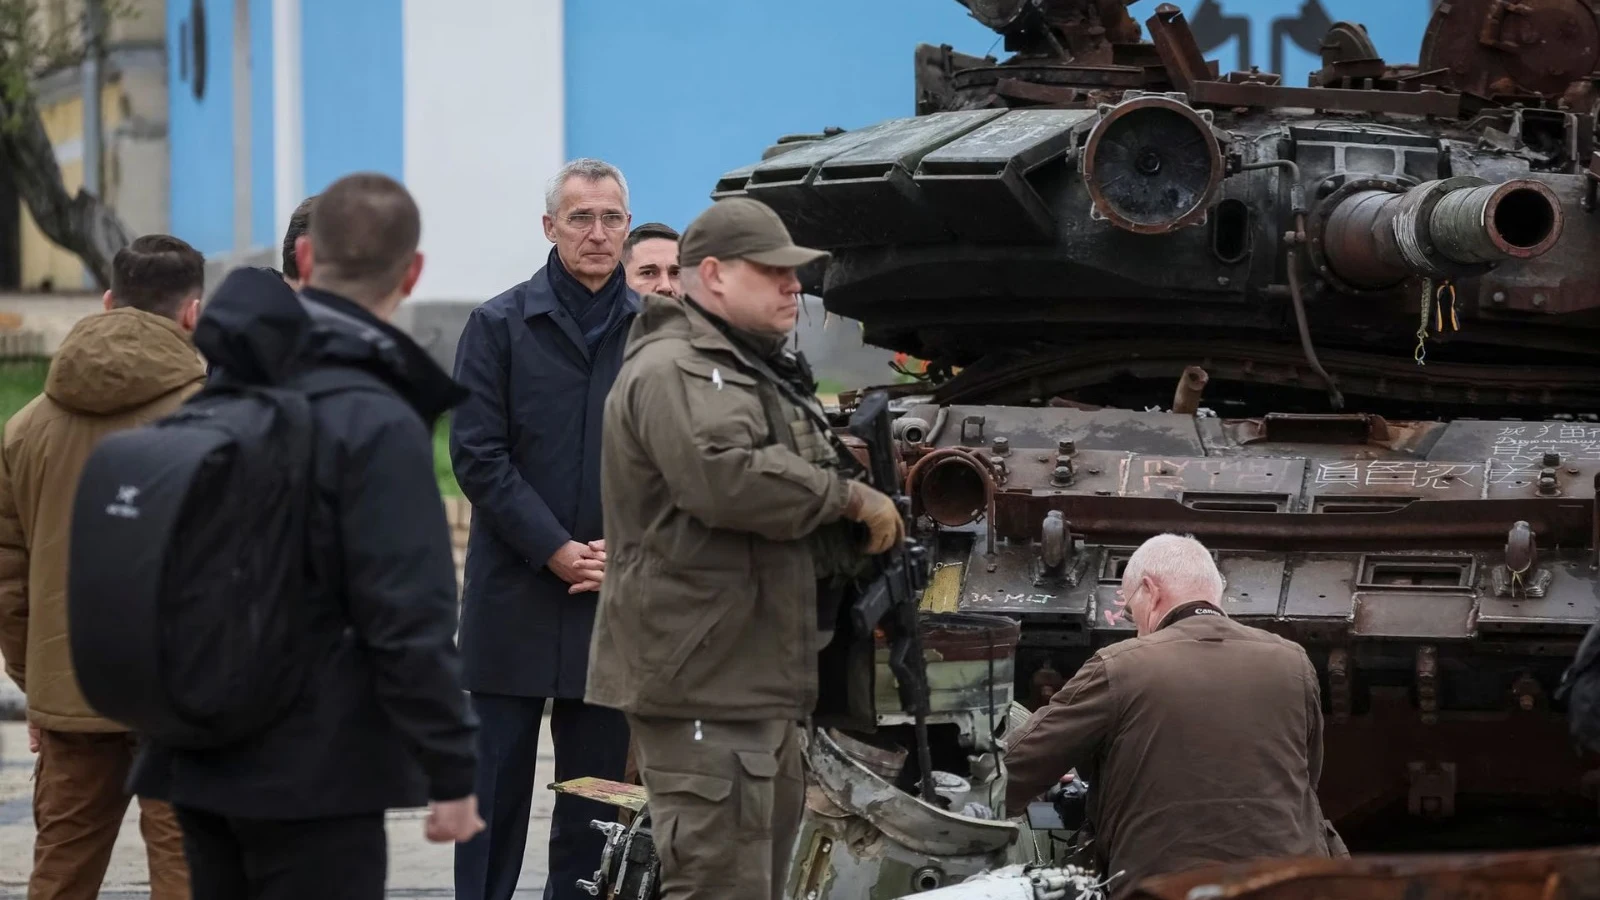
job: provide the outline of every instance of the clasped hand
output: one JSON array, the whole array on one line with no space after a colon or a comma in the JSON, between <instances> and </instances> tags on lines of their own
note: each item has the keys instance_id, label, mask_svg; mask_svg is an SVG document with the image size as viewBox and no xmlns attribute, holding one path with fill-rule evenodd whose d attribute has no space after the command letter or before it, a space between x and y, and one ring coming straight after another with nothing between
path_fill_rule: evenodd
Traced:
<instances>
[{"instance_id":1,"label":"clasped hand","mask_svg":"<svg viewBox=\"0 0 1600 900\"><path fill-rule=\"evenodd\" d=\"M599 590L603 581L606 555L604 540L596 540L586 543L569 541L554 553L547 562L547 567L569 585L569 595Z\"/></svg>"}]
</instances>

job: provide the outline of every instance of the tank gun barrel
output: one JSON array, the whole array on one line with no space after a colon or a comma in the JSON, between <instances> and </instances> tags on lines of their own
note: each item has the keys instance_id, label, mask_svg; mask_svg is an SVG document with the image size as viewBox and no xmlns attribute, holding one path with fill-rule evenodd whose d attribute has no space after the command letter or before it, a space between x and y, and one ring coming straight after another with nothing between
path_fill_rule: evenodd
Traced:
<instances>
[{"instance_id":1,"label":"tank gun barrel","mask_svg":"<svg viewBox=\"0 0 1600 900\"><path fill-rule=\"evenodd\" d=\"M1506 260L1536 258L1552 248L1562 233L1563 219L1559 200L1549 186L1532 179L1515 179L1491 185L1471 176L1425 182L1405 190L1385 182L1351 181L1321 202L1314 218L1322 220L1325 259L1335 275L1352 286L1365 289L1388 287L1410 276L1448 278L1476 273L1486 265Z\"/></svg>"}]
</instances>

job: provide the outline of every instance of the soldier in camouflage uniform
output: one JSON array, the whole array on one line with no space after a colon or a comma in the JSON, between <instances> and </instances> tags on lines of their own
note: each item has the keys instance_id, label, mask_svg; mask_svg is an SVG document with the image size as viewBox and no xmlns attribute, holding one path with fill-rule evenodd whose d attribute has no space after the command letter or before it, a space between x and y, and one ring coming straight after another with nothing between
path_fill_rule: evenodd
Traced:
<instances>
[{"instance_id":1,"label":"soldier in camouflage uniform","mask_svg":"<svg viewBox=\"0 0 1600 900\"><path fill-rule=\"evenodd\" d=\"M838 583L867 555L882 552L903 538L903 522L889 497L841 473L816 408L809 373L783 346L796 321L800 286L793 270L826 254L794 245L778 216L754 199L732 198L715 204L687 228L680 246L684 297L648 296L631 330L623 366L605 407L602 488L608 570L596 619L586 700L627 712L652 813L665 898L778 898L802 812L801 732L817 698L817 652L828 641L826 607L819 612L818 586Z\"/></svg>"}]
</instances>

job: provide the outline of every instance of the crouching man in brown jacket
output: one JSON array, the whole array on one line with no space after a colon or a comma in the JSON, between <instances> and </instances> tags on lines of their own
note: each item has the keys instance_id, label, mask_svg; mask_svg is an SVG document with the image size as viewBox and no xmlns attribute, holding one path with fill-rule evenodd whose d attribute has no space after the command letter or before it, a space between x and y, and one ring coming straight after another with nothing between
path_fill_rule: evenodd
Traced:
<instances>
[{"instance_id":1,"label":"crouching man in brown jacket","mask_svg":"<svg viewBox=\"0 0 1600 900\"><path fill-rule=\"evenodd\" d=\"M825 254L793 245L777 214L754 200L735 198L716 203L686 229L680 247L682 298L648 295L631 329L621 369L605 405L601 474L607 568L592 641L586 701L627 712L647 793L666 900L778 898L802 812L801 725L816 704L819 633L816 583L829 557L817 551L852 518L869 528L868 553L881 553L904 534L891 500L861 483L840 478L822 425L813 419L810 377L782 345L797 319L799 285L793 269Z\"/></svg>"},{"instance_id":2,"label":"crouching man in brown jacket","mask_svg":"<svg viewBox=\"0 0 1600 900\"><path fill-rule=\"evenodd\" d=\"M1009 741L1007 810L1014 815L1073 768L1088 782L1088 816L1105 874L1118 873L1115 892L1122 895L1141 878L1210 864L1266 857L1348 855L1338 837L1325 822L1316 793L1322 762L1322 718L1318 677L1304 650L1294 643L1234 621L1222 612L1223 580L1207 549L1192 538L1166 534L1147 540L1129 559L1119 592L1139 636L1101 649Z\"/></svg>"}]
</instances>

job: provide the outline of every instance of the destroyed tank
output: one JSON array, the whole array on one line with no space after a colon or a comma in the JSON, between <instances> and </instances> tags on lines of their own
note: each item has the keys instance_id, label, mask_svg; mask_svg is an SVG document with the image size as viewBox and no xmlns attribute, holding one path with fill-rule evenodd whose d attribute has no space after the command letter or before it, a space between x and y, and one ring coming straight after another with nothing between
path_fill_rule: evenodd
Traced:
<instances>
[{"instance_id":1,"label":"destroyed tank","mask_svg":"<svg viewBox=\"0 0 1600 900\"><path fill-rule=\"evenodd\" d=\"M1135 634L1115 592L1131 549L1158 532L1191 533L1212 548L1225 579L1227 613L1304 645L1321 676L1326 727L1320 796L1353 851L1465 850L1600 844L1600 761L1575 749L1556 689L1580 639L1600 614L1600 508L1600 244L1594 147L1600 32L1595 9L1580 0L1451 0L1436 7L1415 64L1386 63L1358 24L1335 22L1321 45L1322 66L1301 88L1260 70L1225 72L1203 57L1180 9L1162 4L1140 25L1118 0L964 0L972 15L1005 37L1004 61L926 45L916 50L916 114L857 129L791 136L717 182L712 197L751 196L776 210L799 243L832 251L829 263L801 275L829 311L860 321L867 342L926 362L896 385L896 437L919 534L937 558L924 610L1015 619L1021 630L1008 670L1017 700L1036 709L1097 649Z\"/></svg>"}]
</instances>

